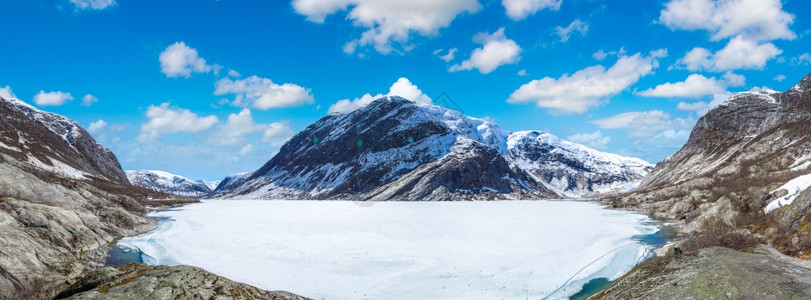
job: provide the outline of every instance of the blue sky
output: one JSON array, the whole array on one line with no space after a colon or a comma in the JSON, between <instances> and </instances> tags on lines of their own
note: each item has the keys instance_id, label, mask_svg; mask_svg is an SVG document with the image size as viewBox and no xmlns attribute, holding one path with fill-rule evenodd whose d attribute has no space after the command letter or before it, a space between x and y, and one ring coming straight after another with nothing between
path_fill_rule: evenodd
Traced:
<instances>
[{"instance_id":1,"label":"blue sky","mask_svg":"<svg viewBox=\"0 0 811 300\"><path fill-rule=\"evenodd\" d=\"M428 103L445 91L469 116L489 118L510 131L538 129L600 149L657 162L679 149L700 115L735 92L766 88L784 91L811 71L809 2L797 0L671 0L667 1L513 0L452 0L416 1L394 0L301 0L287 1L211 0L179 1L125 0L58 0L24 1L2 0L5 42L0 49L0 95L12 95L45 110L63 114L83 124L99 141L114 151L125 169L159 169L198 179L217 180L231 173L254 170L270 159L284 140L326 114L350 110L377 96L395 93Z\"/></svg>"}]
</instances>

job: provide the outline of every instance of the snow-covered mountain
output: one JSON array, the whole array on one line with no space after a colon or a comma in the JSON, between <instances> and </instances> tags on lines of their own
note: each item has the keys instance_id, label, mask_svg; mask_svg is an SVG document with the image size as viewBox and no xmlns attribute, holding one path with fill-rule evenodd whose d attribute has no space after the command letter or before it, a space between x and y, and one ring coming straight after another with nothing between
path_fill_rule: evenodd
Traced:
<instances>
[{"instance_id":1,"label":"snow-covered mountain","mask_svg":"<svg viewBox=\"0 0 811 300\"><path fill-rule=\"evenodd\" d=\"M288 141L272 159L255 172L224 180L215 192L216 196L227 197L388 200L533 199L579 197L595 193L624 190L640 181L653 166L643 160L605 153L580 145L564 141L550 134L536 131L509 132L486 120L469 117L439 106L418 104L400 97L392 96L379 99L366 106L346 114L331 114L312 124Z\"/></svg>"},{"instance_id":2,"label":"snow-covered mountain","mask_svg":"<svg viewBox=\"0 0 811 300\"><path fill-rule=\"evenodd\" d=\"M204 197L210 194L213 190L212 185L215 189L219 182L206 182L201 180L195 181L185 177L162 171L152 170L126 170L126 175L130 182L134 185L183 197L196 198Z\"/></svg>"}]
</instances>

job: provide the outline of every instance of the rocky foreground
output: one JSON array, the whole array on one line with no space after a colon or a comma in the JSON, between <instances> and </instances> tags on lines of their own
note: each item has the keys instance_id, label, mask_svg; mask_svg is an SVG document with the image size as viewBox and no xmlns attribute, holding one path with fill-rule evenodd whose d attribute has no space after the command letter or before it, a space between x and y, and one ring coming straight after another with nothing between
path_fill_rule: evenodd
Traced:
<instances>
[{"instance_id":1,"label":"rocky foreground","mask_svg":"<svg viewBox=\"0 0 811 300\"><path fill-rule=\"evenodd\" d=\"M619 279L609 288L594 296L590 299L758 299L762 300L773 299L808 299L811 294L811 261L803 260L785 256L771 248L759 247L750 252L743 252L721 247L703 248L693 253L660 257L644 263Z\"/></svg>"},{"instance_id":2,"label":"rocky foreground","mask_svg":"<svg viewBox=\"0 0 811 300\"><path fill-rule=\"evenodd\" d=\"M278 291L272 292L259 289L248 285L223 278L196 267L184 266L169 267L165 266L149 266L142 264L129 264L116 268L102 268L89 273L58 295L56 299L210 299L215 300L240 299L302 300L307 298L285 292Z\"/></svg>"}]
</instances>

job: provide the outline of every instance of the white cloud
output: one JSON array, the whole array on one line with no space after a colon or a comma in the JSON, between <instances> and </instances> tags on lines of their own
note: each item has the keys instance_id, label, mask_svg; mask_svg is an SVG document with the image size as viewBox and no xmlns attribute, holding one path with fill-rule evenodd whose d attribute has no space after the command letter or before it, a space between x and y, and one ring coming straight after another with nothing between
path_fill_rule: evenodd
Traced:
<instances>
[{"instance_id":1,"label":"white cloud","mask_svg":"<svg viewBox=\"0 0 811 300\"><path fill-rule=\"evenodd\" d=\"M687 70L695 72L703 68L707 68L712 66L712 62L710 58L713 54L707 49L699 47L695 47L686 53L685 56L677 61L677 65L679 65L687 69Z\"/></svg>"},{"instance_id":2,"label":"white cloud","mask_svg":"<svg viewBox=\"0 0 811 300\"><path fill-rule=\"evenodd\" d=\"M310 22L323 23L326 17L340 11L348 10L346 19L352 22L354 26L366 28L359 38L349 42L343 49L348 53L354 53L361 46L373 46L380 54L387 54L395 50L395 44L403 45L402 49L407 50L414 46L409 44L412 34L424 36L434 36L438 34L440 28L446 28L459 15L465 13L475 13L482 7L477 0L442 0L420 1L386 0L293 0L292 5L296 12L307 17Z\"/></svg>"},{"instance_id":3,"label":"white cloud","mask_svg":"<svg viewBox=\"0 0 811 300\"><path fill-rule=\"evenodd\" d=\"M581 133L570 136L568 138L569 141L582 144L596 149L604 149L611 140L611 137L601 135L603 134L599 130L593 133Z\"/></svg>"},{"instance_id":4,"label":"white cloud","mask_svg":"<svg viewBox=\"0 0 811 300\"><path fill-rule=\"evenodd\" d=\"M786 78L786 76L782 74L780 74L776 76L772 79L775 81L781 82L785 80Z\"/></svg>"},{"instance_id":5,"label":"white cloud","mask_svg":"<svg viewBox=\"0 0 811 300\"><path fill-rule=\"evenodd\" d=\"M77 9L81 10L85 10L89 9L94 10L102 10L115 5L117 1L113 0L69 0Z\"/></svg>"},{"instance_id":6,"label":"white cloud","mask_svg":"<svg viewBox=\"0 0 811 300\"><path fill-rule=\"evenodd\" d=\"M237 78L241 77L241 75L238 71L231 69L229 69L227 73L228 76L232 77Z\"/></svg>"},{"instance_id":7,"label":"white cloud","mask_svg":"<svg viewBox=\"0 0 811 300\"><path fill-rule=\"evenodd\" d=\"M170 103L163 103L159 106L150 105L147 109L146 115L149 121L141 126L138 141L145 142L154 141L166 134L180 132L190 132L192 133L207 130L220 121L216 116L212 115L201 117L187 109L169 107Z\"/></svg>"},{"instance_id":8,"label":"white cloud","mask_svg":"<svg viewBox=\"0 0 811 300\"><path fill-rule=\"evenodd\" d=\"M742 69L763 69L768 61L783 53L773 43L758 43L752 40L745 39L741 36L737 36L729 41L725 47L712 55L709 50L698 47L694 48L678 61L676 65L684 67L691 71L695 71L703 69L714 71L722 71Z\"/></svg>"},{"instance_id":9,"label":"white cloud","mask_svg":"<svg viewBox=\"0 0 811 300\"><path fill-rule=\"evenodd\" d=\"M519 76L527 76L528 74L526 70L524 69L522 69L517 72L518 77Z\"/></svg>"},{"instance_id":10,"label":"white cloud","mask_svg":"<svg viewBox=\"0 0 811 300\"><path fill-rule=\"evenodd\" d=\"M212 134L209 138L209 143L215 145L233 145L245 143L245 136L248 134L264 130L267 126L255 123L252 117L250 109L245 108L237 114L232 113L228 116L227 121L216 130Z\"/></svg>"},{"instance_id":11,"label":"white cloud","mask_svg":"<svg viewBox=\"0 0 811 300\"><path fill-rule=\"evenodd\" d=\"M543 9L558 10L563 0L502 0L502 4L506 11L506 14L512 19L517 21L525 18Z\"/></svg>"},{"instance_id":12,"label":"white cloud","mask_svg":"<svg viewBox=\"0 0 811 300\"><path fill-rule=\"evenodd\" d=\"M676 129L691 129L694 122L693 118L684 119L680 118L670 119L670 115L660 110L652 110L641 112L629 112L618 114L608 118L596 120L591 122L604 129L628 129L630 137L648 138L654 136L663 130Z\"/></svg>"},{"instance_id":13,"label":"white cloud","mask_svg":"<svg viewBox=\"0 0 811 300\"><path fill-rule=\"evenodd\" d=\"M86 95L82 97L82 101L81 105L87 107L91 106L94 103L98 102L98 98L90 94L86 94Z\"/></svg>"},{"instance_id":14,"label":"white cloud","mask_svg":"<svg viewBox=\"0 0 811 300\"><path fill-rule=\"evenodd\" d=\"M713 69L720 70L749 69L763 69L767 61L782 53L783 52L771 43L758 44L753 41L745 39L739 36L730 40L728 44L722 49L717 52L713 55Z\"/></svg>"},{"instance_id":15,"label":"white cloud","mask_svg":"<svg viewBox=\"0 0 811 300\"><path fill-rule=\"evenodd\" d=\"M103 129L107 127L108 123L105 121L101 119L98 120L91 123L88 127L88 132L92 133L96 133Z\"/></svg>"},{"instance_id":16,"label":"white cloud","mask_svg":"<svg viewBox=\"0 0 811 300\"><path fill-rule=\"evenodd\" d=\"M599 61L603 60L612 53L608 52L606 52L601 49L594 53L593 53L592 57L597 60Z\"/></svg>"},{"instance_id":17,"label":"white cloud","mask_svg":"<svg viewBox=\"0 0 811 300\"><path fill-rule=\"evenodd\" d=\"M295 134L295 131L289 127L289 125L285 122L273 122L275 123L268 124L263 134L263 141L269 144L274 147L280 147Z\"/></svg>"},{"instance_id":18,"label":"white cloud","mask_svg":"<svg viewBox=\"0 0 811 300\"><path fill-rule=\"evenodd\" d=\"M250 105L255 108L263 110L274 108L292 107L314 103L314 99L310 89L291 83L277 84L267 78L263 78L255 75L242 79L237 79L225 78L221 79L215 83L215 88L214 95L221 95L232 94L236 96L232 103L233 105L242 106Z\"/></svg>"},{"instance_id":19,"label":"white cloud","mask_svg":"<svg viewBox=\"0 0 811 300\"><path fill-rule=\"evenodd\" d=\"M699 74L690 74L685 80L680 82L660 84L654 88L648 89L635 94L645 97L661 97L668 98L672 97L683 98L699 98L706 95L710 95L726 91L726 87L722 81L717 80L713 77L708 78Z\"/></svg>"},{"instance_id":20,"label":"white cloud","mask_svg":"<svg viewBox=\"0 0 811 300\"><path fill-rule=\"evenodd\" d=\"M34 98L34 102L38 105L43 106L60 106L66 102L74 99L70 93L66 93L59 91L47 92L47 93L41 90Z\"/></svg>"},{"instance_id":21,"label":"white cloud","mask_svg":"<svg viewBox=\"0 0 811 300\"><path fill-rule=\"evenodd\" d=\"M199 56L197 50L189 47L185 43L181 41L168 46L164 51L160 53L159 59L161 66L161 71L168 77L184 77L188 78L193 73L204 73L212 71L215 67L207 64L205 59Z\"/></svg>"},{"instance_id":22,"label":"white cloud","mask_svg":"<svg viewBox=\"0 0 811 300\"><path fill-rule=\"evenodd\" d=\"M0 87L0 97L4 98L5 99L15 99L17 98L15 94L13 93L11 88L9 88L11 87L7 85L4 87Z\"/></svg>"},{"instance_id":23,"label":"white cloud","mask_svg":"<svg viewBox=\"0 0 811 300\"><path fill-rule=\"evenodd\" d=\"M385 95L382 94L372 95L368 93L360 97L353 100L345 99L339 101L334 104L328 109L328 113L332 114L337 113L347 113L367 105L373 101L384 96L399 96L421 104L432 104L431 98L423 93L417 86L410 82L407 78L401 77L389 88L389 93Z\"/></svg>"},{"instance_id":24,"label":"white cloud","mask_svg":"<svg viewBox=\"0 0 811 300\"><path fill-rule=\"evenodd\" d=\"M623 113L607 118L590 122L604 129L621 129L625 130L632 147L631 152L635 155L654 155L658 156L662 153L671 153L681 147L687 139L695 123L695 118L679 118L671 119L668 113L658 110L650 110L652 111L634 112Z\"/></svg>"},{"instance_id":25,"label":"white cloud","mask_svg":"<svg viewBox=\"0 0 811 300\"><path fill-rule=\"evenodd\" d=\"M502 27L492 34L482 33L477 34L474 38L475 42L484 46L474 50L471 54L470 58L458 64L453 65L448 70L452 72L464 70L478 69L481 74L488 74L500 66L515 63L520 60L521 47L517 45L515 41L507 38L504 34L504 28Z\"/></svg>"},{"instance_id":26,"label":"white cloud","mask_svg":"<svg viewBox=\"0 0 811 300\"><path fill-rule=\"evenodd\" d=\"M578 19L575 19L566 27L557 26L554 33L560 37L561 42L566 42L570 37L572 32L577 31L582 35L580 36L585 36L589 29L589 25L586 23Z\"/></svg>"},{"instance_id":27,"label":"white cloud","mask_svg":"<svg viewBox=\"0 0 811 300\"><path fill-rule=\"evenodd\" d=\"M733 94L727 91L722 93L714 94L712 101L708 103L704 101L700 101L691 103L683 102L678 103L677 109L682 110L691 111L695 111L698 116L702 116L712 109L719 105L731 97Z\"/></svg>"},{"instance_id":28,"label":"white cloud","mask_svg":"<svg viewBox=\"0 0 811 300\"><path fill-rule=\"evenodd\" d=\"M734 72L728 71L723 76L724 81L725 81L727 86L736 87L744 86L746 84L746 80L745 76L733 73Z\"/></svg>"},{"instance_id":29,"label":"white cloud","mask_svg":"<svg viewBox=\"0 0 811 300\"><path fill-rule=\"evenodd\" d=\"M804 53L800 55L791 59L791 63L795 65L807 65L811 64L811 54L807 53Z\"/></svg>"},{"instance_id":30,"label":"white cloud","mask_svg":"<svg viewBox=\"0 0 811 300\"><path fill-rule=\"evenodd\" d=\"M438 49L433 52L433 54L437 56L442 60L446 62L449 62L455 58L455 54L458 50L457 48L453 48L448 50L446 54L441 54L443 50L444 49Z\"/></svg>"},{"instance_id":31,"label":"white cloud","mask_svg":"<svg viewBox=\"0 0 811 300\"><path fill-rule=\"evenodd\" d=\"M254 151L254 147L253 144L247 144L240 149L239 154L243 156L247 155L253 152Z\"/></svg>"},{"instance_id":32,"label":"white cloud","mask_svg":"<svg viewBox=\"0 0 811 300\"><path fill-rule=\"evenodd\" d=\"M665 4L658 20L672 30L680 29L687 30L707 30L711 35L711 40L716 41L740 35L749 40L762 41L769 41L779 39L793 40L797 36L788 27L794 20L794 16L782 10L782 0L673 0Z\"/></svg>"},{"instance_id":33,"label":"white cloud","mask_svg":"<svg viewBox=\"0 0 811 300\"><path fill-rule=\"evenodd\" d=\"M658 67L658 59L667 55L665 49L653 51L647 57L639 53L629 56L620 56L614 65L607 69L601 65L590 66L571 75L565 74L558 78L545 77L538 80L533 80L523 85L511 94L507 102L512 103L535 102L538 107L551 109L553 113L585 113L589 108L599 106L602 99L619 93L638 81L641 77L652 73L653 69Z\"/></svg>"}]
</instances>

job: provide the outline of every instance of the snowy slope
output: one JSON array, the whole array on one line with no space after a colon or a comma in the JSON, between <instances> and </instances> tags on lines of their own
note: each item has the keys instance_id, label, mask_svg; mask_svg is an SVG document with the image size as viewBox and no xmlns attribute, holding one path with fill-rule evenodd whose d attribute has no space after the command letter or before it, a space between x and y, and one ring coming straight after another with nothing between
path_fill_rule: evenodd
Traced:
<instances>
[{"instance_id":1,"label":"snowy slope","mask_svg":"<svg viewBox=\"0 0 811 300\"><path fill-rule=\"evenodd\" d=\"M127 177L132 184L138 186L179 196L183 197L198 198L209 195L212 191L209 184L203 181L195 181L182 176L177 175L162 171L152 170L126 170Z\"/></svg>"},{"instance_id":2,"label":"snowy slope","mask_svg":"<svg viewBox=\"0 0 811 300\"><path fill-rule=\"evenodd\" d=\"M624 190L640 181L652 166L645 161L605 153L559 139L547 133L533 132L508 132L492 122L467 116L439 106L418 104L396 96L380 98L367 106L346 114L329 115L309 126L286 143L274 157L261 168L235 183L222 184L217 190L218 196L245 196L261 198L343 199L350 198L412 200L435 200L578 197L597 192Z\"/></svg>"},{"instance_id":3,"label":"snowy slope","mask_svg":"<svg viewBox=\"0 0 811 300\"><path fill-rule=\"evenodd\" d=\"M127 179L114 154L107 148L99 144L77 123L61 115L42 111L18 99L8 99L0 98L0 152L11 156L20 161L27 162L30 167L70 179L95 181L96 180L108 181L120 184L127 184Z\"/></svg>"}]
</instances>

